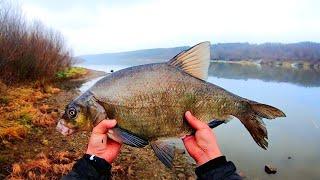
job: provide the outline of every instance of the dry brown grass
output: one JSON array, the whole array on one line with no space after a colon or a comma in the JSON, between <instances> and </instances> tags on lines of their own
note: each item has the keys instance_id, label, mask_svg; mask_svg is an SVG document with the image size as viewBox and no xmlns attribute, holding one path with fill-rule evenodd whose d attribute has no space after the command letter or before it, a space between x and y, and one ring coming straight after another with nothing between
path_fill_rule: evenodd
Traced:
<instances>
[{"instance_id":1,"label":"dry brown grass","mask_svg":"<svg viewBox=\"0 0 320 180\"><path fill-rule=\"evenodd\" d=\"M52 115L48 114L39 114L36 118L32 119L33 126L34 125L43 127L47 127L56 125L57 122L56 119L53 118Z\"/></svg>"},{"instance_id":2,"label":"dry brown grass","mask_svg":"<svg viewBox=\"0 0 320 180\"><path fill-rule=\"evenodd\" d=\"M22 139L26 136L27 132L27 128L24 126L17 123L8 121L3 121L2 119L0 126L0 140L4 140L2 139L9 140L18 139Z\"/></svg>"},{"instance_id":3,"label":"dry brown grass","mask_svg":"<svg viewBox=\"0 0 320 180\"><path fill-rule=\"evenodd\" d=\"M50 107L46 104L38 105L37 102L52 95L52 93L43 93L40 88L35 88L31 85L26 86L14 87L7 87L5 97L7 97L8 101L6 104L0 104L0 139L10 140L21 139L27 135L29 129L33 126L46 127L50 127L55 126L58 116L57 112L53 112L49 111ZM57 92L57 88L50 88L56 90ZM4 96L1 93L0 96Z\"/></svg>"},{"instance_id":4,"label":"dry brown grass","mask_svg":"<svg viewBox=\"0 0 320 180\"><path fill-rule=\"evenodd\" d=\"M30 160L26 160L25 162L16 163L12 165L12 172L8 177L8 179L57 179L62 176L68 173L72 168L75 162L75 161L79 156L79 154L72 154L68 152L64 151L63 151L48 156L43 153L39 153L35 158L35 159Z\"/></svg>"}]
</instances>

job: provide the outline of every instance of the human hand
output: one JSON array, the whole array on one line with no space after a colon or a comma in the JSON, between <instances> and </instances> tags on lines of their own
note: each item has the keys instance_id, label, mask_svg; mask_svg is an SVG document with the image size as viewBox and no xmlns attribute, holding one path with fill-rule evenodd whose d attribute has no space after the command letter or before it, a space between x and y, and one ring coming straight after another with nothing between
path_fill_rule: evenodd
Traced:
<instances>
[{"instance_id":1,"label":"human hand","mask_svg":"<svg viewBox=\"0 0 320 180\"><path fill-rule=\"evenodd\" d=\"M195 134L193 135L189 135L182 139L187 151L190 155L196 162L197 165L199 166L215 158L222 156L222 154L217 143L216 137L215 136L213 132L206 123L203 122L194 117L188 110L185 114L186 119L191 127L195 130Z\"/></svg>"},{"instance_id":2,"label":"human hand","mask_svg":"<svg viewBox=\"0 0 320 180\"><path fill-rule=\"evenodd\" d=\"M120 152L121 144L107 137L107 133L109 129L113 128L116 124L116 120L103 120L95 127L93 129L91 136L89 140L88 147L86 153L89 154L105 159L107 162L111 164L116 157L117 157Z\"/></svg>"}]
</instances>

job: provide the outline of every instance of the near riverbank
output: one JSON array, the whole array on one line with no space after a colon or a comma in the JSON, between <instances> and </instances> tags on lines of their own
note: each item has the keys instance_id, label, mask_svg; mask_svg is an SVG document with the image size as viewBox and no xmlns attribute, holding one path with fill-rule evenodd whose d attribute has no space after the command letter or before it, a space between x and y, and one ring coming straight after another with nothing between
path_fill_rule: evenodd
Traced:
<instances>
[{"instance_id":1,"label":"near riverbank","mask_svg":"<svg viewBox=\"0 0 320 180\"><path fill-rule=\"evenodd\" d=\"M60 115L63 111L66 103L78 95L79 91L76 89L83 83L97 77L105 75L103 71L97 71L81 68L73 68L68 78L61 78L57 82L46 85L38 83L33 83L19 84L7 86L1 82L0 87L0 153L0 179L7 178L21 178L46 177L55 176L47 172L54 170L59 174L64 174L67 169L65 158L66 154L64 154L63 149L56 151L60 147L67 147L60 138L55 132L55 126ZM60 157L63 159L54 159L58 162L63 161L63 166L57 166L50 163L48 158L52 157ZM34 160L41 157L41 161ZM75 158L74 155L67 155Z\"/></svg>"}]
</instances>

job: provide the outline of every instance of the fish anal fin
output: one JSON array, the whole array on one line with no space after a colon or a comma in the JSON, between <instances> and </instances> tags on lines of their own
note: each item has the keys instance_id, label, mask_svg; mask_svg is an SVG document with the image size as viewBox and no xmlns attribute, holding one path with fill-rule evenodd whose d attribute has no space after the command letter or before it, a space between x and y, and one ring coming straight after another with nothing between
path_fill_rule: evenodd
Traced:
<instances>
[{"instance_id":1,"label":"fish anal fin","mask_svg":"<svg viewBox=\"0 0 320 180\"><path fill-rule=\"evenodd\" d=\"M248 112L246 113L236 117L239 119L249 132L257 144L264 149L267 149L268 145L268 140L267 142L268 137L267 130L263 121L262 118L254 113L250 112Z\"/></svg>"},{"instance_id":2,"label":"fish anal fin","mask_svg":"<svg viewBox=\"0 0 320 180\"><path fill-rule=\"evenodd\" d=\"M153 150L155 154L162 163L167 167L171 169L173 165L174 153L174 146L165 141L158 140L150 143Z\"/></svg>"},{"instance_id":3,"label":"fish anal fin","mask_svg":"<svg viewBox=\"0 0 320 180\"><path fill-rule=\"evenodd\" d=\"M208 76L208 70L210 63L210 42L206 41L208 42L203 42L196 45L187 50L183 51L170 60L168 63L173 66L178 68L195 77L204 80L206 80Z\"/></svg>"},{"instance_id":4,"label":"fish anal fin","mask_svg":"<svg viewBox=\"0 0 320 180\"><path fill-rule=\"evenodd\" d=\"M133 133L121 128L122 127L117 127L110 129L108 132L108 137L109 137L114 140L120 143L124 143L125 144L133 147L137 147L141 148L144 147L150 143L146 140L134 134Z\"/></svg>"}]
</instances>

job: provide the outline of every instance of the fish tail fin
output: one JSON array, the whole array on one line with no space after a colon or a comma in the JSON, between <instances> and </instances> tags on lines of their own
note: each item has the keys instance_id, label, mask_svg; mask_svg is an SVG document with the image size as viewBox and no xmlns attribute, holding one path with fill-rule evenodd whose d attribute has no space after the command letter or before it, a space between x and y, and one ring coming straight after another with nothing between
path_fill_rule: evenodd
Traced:
<instances>
[{"instance_id":1,"label":"fish tail fin","mask_svg":"<svg viewBox=\"0 0 320 180\"><path fill-rule=\"evenodd\" d=\"M249 101L249 110L239 115L235 116L239 119L249 132L257 144L265 150L268 146L268 140L267 142L268 137L267 130L265 124L262 119L262 118L273 119L279 117L285 117L285 114L280 110L274 107L268 105L257 103L258 102Z\"/></svg>"},{"instance_id":2,"label":"fish tail fin","mask_svg":"<svg viewBox=\"0 0 320 180\"><path fill-rule=\"evenodd\" d=\"M249 103L253 111L259 115L260 116L267 119L274 119L278 117L286 117L286 115L280 110L276 108L269 105L259 103L252 101L249 102Z\"/></svg>"}]
</instances>

